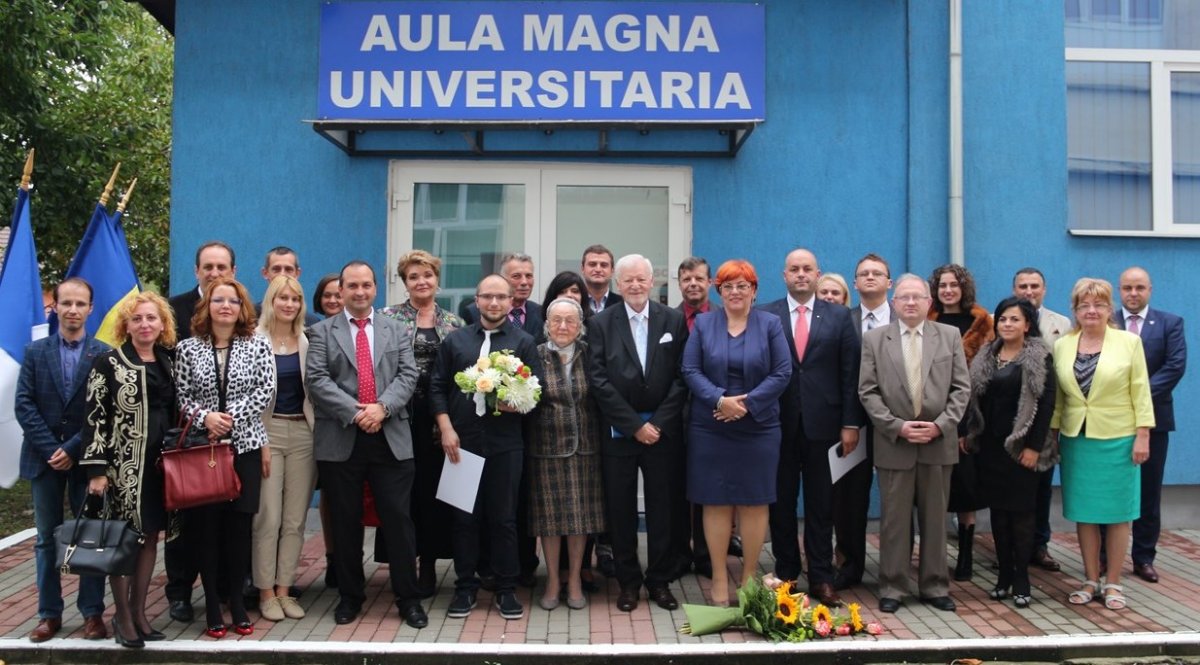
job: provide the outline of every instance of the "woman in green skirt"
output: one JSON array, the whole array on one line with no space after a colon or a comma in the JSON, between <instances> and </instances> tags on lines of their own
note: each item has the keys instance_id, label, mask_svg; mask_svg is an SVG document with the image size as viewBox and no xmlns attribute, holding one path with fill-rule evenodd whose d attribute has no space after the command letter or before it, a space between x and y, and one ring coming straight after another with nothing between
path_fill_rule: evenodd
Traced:
<instances>
[{"instance_id":1,"label":"woman in green skirt","mask_svg":"<svg viewBox=\"0 0 1200 665\"><path fill-rule=\"evenodd\" d=\"M1060 433L1061 475L1065 518L1075 521L1085 570L1085 583L1068 597L1071 604L1084 604L1101 597L1107 609L1123 609L1126 604L1120 581L1121 563L1128 547L1131 521L1140 515L1140 465L1149 458L1149 430L1155 425L1147 367L1140 337L1118 329L1112 321L1112 287L1107 281L1082 277L1072 289L1072 305L1076 327L1054 345L1054 359L1057 382L1056 406L1050 427ZM1109 563L1105 583L1100 583L1101 525L1108 525L1103 542Z\"/></svg>"}]
</instances>

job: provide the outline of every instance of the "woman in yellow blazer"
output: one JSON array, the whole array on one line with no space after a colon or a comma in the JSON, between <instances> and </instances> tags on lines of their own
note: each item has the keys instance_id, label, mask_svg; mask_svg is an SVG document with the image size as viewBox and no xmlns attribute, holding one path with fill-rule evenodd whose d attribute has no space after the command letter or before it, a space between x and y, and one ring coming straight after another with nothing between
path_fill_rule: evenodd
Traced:
<instances>
[{"instance_id":1,"label":"woman in yellow blazer","mask_svg":"<svg viewBox=\"0 0 1200 665\"><path fill-rule=\"evenodd\" d=\"M1106 608L1123 609L1126 604L1120 581L1121 564L1129 543L1131 521L1140 515L1140 465L1149 458L1149 430L1155 425L1147 367L1140 337L1116 328L1112 321L1112 285L1101 279L1081 278L1072 289L1072 308L1076 321L1074 329L1055 344L1053 355L1058 382L1055 409L1050 428L1060 434L1061 474L1065 518L1076 522L1086 581L1068 597L1071 604L1085 604L1102 595ZM1104 536L1108 565L1106 583L1099 583L1101 524L1108 525Z\"/></svg>"}]
</instances>

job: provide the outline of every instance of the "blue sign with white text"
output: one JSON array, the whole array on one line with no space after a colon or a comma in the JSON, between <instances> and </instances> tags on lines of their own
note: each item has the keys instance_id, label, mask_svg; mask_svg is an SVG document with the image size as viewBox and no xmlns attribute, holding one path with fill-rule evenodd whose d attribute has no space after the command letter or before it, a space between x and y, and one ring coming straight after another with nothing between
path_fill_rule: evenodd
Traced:
<instances>
[{"instance_id":1,"label":"blue sign with white text","mask_svg":"<svg viewBox=\"0 0 1200 665\"><path fill-rule=\"evenodd\" d=\"M321 120L470 121L530 122L549 121L708 122L765 120L765 18L762 4L625 2L467 2L329 2L321 8L318 115Z\"/></svg>"}]
</instances>

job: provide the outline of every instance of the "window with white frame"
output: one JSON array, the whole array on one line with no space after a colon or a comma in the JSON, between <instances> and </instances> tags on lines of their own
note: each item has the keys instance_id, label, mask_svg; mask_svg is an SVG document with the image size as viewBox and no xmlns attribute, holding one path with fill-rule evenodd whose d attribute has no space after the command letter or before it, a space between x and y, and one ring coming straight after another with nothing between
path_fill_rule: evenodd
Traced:
<instances>
[{"instance_id":1,"label":"window with white frame","mask_svg":"<svg viewBox=\"0 0 1200 665\"><path fill-rule=\"evenodd\" d=\"M1189 0L1064 0L1065 17L1068 142L1068 199L1070 232L1081 235L1200 236L1200 2Z\"/></svg>"}]
</instances>

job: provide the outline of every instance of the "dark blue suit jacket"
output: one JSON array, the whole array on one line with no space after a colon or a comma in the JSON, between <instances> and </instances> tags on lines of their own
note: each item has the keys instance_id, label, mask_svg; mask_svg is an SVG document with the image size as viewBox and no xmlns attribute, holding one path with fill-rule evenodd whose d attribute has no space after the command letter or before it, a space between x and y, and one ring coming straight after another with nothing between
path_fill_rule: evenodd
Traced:
<instances>
[{"instance_id":1,"label":"dark blue suit jacket","mask_svg":"<svg viewBox=\"0 0 1200 665\"><path fill-rule=\"evenodd\" d=\"M1182 317L1147 306L1140 332L1148 369L1156 424L1154 431L1174 431L1175 427L1172 392L1183 376L1186 366L1187 351ZM1125 330L1124 309L1117 309L1114 316L1119 326Z\"/></svg>"},{"instance_id":2,"label":"dark blue suit jacket","mask_svg":"<svg viewBox=\"0 0 1200 665\"><path fill-rule=\"evenodd\" d=\"M73 460L78 460L82 451L80 434L85 414L85 386L94 358L110 349L107 345L90 336L84 337L83 346L72 384L65 386L59 349L62 338L57 333L33 342L27 346L19 376L15 402L15 415L24 432L20 466L20 477L32 480L50 468L46 462L60 446Z\"/></svg>"},{"instance_id":3,"label":"dark blue suit jacket","mask_svg":"<svg viewBox=\"0 0 1200 665\"><path fill-rule=\"evenodd\" d=\"M762 305L762 310L775 315L780 321L786 338L792 365L791 381L781 400L784 441L800 433L799 426L803 423L803 436L809 440L833 442L839 440L841 427L857 427L866 424L866 417L857 394L861 347L857 324L848 308L818 300L814 301L808 340L803 361L797 361L787 297Z\"/></svg>"},{"instance_id":4,"label":"dark blue suit jacket","mask_svg":"<svg viewBox=\"0 0 1200 665\"><path fill-rule=\"evenodd\" d=\"M779 397L788 386L792 369L783 329L777 318L763 311L751 310L745 331L745 354L743 362L743 383L748 390L745 405L751 416L759 423L768 424L779 420ZM683 354L682 369L684 380L692 393L691 409L692 417L709 417L719 398L727 394L729 350L728 319L723 308L715 308L697 316Z\"/></svg>"}]
</instances>

